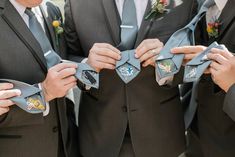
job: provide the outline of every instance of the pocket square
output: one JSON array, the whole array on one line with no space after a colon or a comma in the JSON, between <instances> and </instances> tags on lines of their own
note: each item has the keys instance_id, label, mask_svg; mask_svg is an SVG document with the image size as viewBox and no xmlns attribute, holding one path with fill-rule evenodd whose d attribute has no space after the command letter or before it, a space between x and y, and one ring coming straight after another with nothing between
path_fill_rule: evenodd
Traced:
<instances>
[{"instance_id":1,"label":"pocket square","mask_svg":"<svg viewBox=\"0 0 235 157\"><path fill-rule=\"evenodd\" d=\"M207 54L209 54L212 48L216 48L224 50L225 48L226 50L225 46L221 45L220 45L216 42L214 42L204 51L192 60L186 64L185 68L184 77L184 82L192 82L196 81L203 75L204 71L208 68L211 63L211 61L207 59Z\"/></svg>"},{"instance_id":2,"label":"pocket square","mask_svg":"<svg viewBox=\"0 0 235 157\"><path fill-rule=\"evenodd\" d=\"M12 83L14 86L13 90L14 89L18 89L21 91L21 95L10 99L11 100L19 107L25 111L29 113L34 114L43 113L46 109L46 105L42 91L34 86L26 83L14 80L4 79L0 79L0 82L8 83Z\"/></svg>"},{"instance_id":3,"label":"pocket square","mask_svg":"<svg viewBox=\"0 0 235 157\"><path fill-rule=\"evenodd\" d=\"M78 63L78 68L76 74L76 78L84 84L90 87L92 87L98 89L99 87L99 74L91 67L87 64L85 63Z\"/></svg>"},{"instance_id":4,"label":"pocket square","mask_svg":"<svg viewBox=\"0 0 235 157\"><path fill-rule=\"evenodd\" d=\"M139 60L135 58L135 50L126 50L128 51L123 51L121 54L121 60L116 62L116 71L119 76L126 84L128 83L136 77L139 73L141 69L140 62Z\"/></svg>"}]
</instances>

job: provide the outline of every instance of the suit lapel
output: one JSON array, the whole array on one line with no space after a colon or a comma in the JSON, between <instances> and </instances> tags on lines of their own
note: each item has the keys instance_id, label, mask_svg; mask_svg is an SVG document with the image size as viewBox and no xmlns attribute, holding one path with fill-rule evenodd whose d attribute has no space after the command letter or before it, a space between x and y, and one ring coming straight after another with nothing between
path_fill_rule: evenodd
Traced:
<instances>
[{"instance_id":1,"label":"suit lapel","mask_svg":"<svg viewBox=\"0 0 235 157\"><path fill-rule=\"evenodd\" d=\"M149 0L148 3L148 5L147 5L145 13L142 21L141 26L138 33L136 41L135 46L136 47L140 44L145 37L146 35L149 31L151 27L151 25L153 21L153 19L149 20L145 20L145 18L151 9L151 0Z\"/></svg>"},{"instance_id":2,"label":"suit lapel","mask_svg":"<svg viewBox=\"0 0 235 157\"><path fill-rule=\"evenodd\" d=\"M120 28L121 20L117 10L117 8L114 0L102 0L103 6L103 8L105 12L105 16L107 20L109 30L112 36L113 40L116 45L117 46L120 42Z\"/></svg>"},{"instance_id":3,"label":"suit lapel","mask_svg":"<svg viewBox=\"0 0 235 157\"><path fill-rule=\"evenodd\" d=\"M46 60L45 59L43 53L39 44L34 37L21 17L15 9L8 0L6 0L5 3L3 11L1 16L16 34L29 49L32 54L40 65L42 69L46 72L47 72Z\"/></svg>"},{"instance_id":4,"label":"suit lapel","mask_svg":"<svg viewBox=\"0 0 235 157\"><path fill-rule=\"evenodd\" d=\"M222 24L221 27L219 40L220 39L224 36L223 35L231 23L235 18L235 11L234 7L235 5L235 1L233 0L228 0L228 1L224 9L223 10L221 15L219 19Z\"/></svg>"},{"instance_id":5,"label":"suit lapel","mask_svg":"<svg viewBox=\"0 0 235 157\"><path fill-rule=\"evenodd\" d=\"M45 1L40 5L40 9L44 19L46 28L48 29L49 35L48 33L49 37L47 38L51 39L52 45L54 49L54 50L58 52L57 46L56 43L56 36L53 26L52 28L52 24L54 19L53 20L51 15L50 17L47 7L48 9L47 3L46 5ZM58 20L60 19L55 19Z\"/></svg>"}]
</instances>

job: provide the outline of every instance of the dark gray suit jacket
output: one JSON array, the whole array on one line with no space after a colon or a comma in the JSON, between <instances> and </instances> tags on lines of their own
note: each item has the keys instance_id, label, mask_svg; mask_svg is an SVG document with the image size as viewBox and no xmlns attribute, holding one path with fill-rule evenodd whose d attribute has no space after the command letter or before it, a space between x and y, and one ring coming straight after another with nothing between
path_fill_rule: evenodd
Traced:
<instances>
[{"instance_id":1,"label":"dark gray suit jacket","mask_svg":"<svg viewBox=\"0 0 235 157\"><path fill-rule=\"evenodd\" d=\"M58 151L58 144L63 149L67 157L72 157L71 153L75 149L71 147L71 143L76 140L76 136L72 138L72 130L76 129L73 124L72 120L72 116L66 116L69 115L73 115L71 110L67 109L72 105L66 105L66 100L62 98L50 102L50 114L44 118L42 114L31 115L27 113L16 106L11 106L9 113L0 116L0 156L9 157L19 156L20 157L55 157ZM0 0L0 27L1 31L0 36L0 78L12 79L22 81L31 84L35 84L43 81L47 73L47 69L46 62L39 44L34 37L18 13L8 0ZM45 19L45 25L46 31L54 49L61 54L65 54L66 46L55 46L55 37L54 30L52 26L52 21L61 17L60 11L52 3L48 2L40 6ZM61 45L63 40L61 35Z\"/></svg>"},{"instance_id":2,"label":"dark gray suit jacket","mask_svg":"<svg viewBox=\"0 0 235 157\"><path fill-rule=\"evenodd\" d=\"M210 76L208 75L204 75L201 80L199 84L198 97L197 101L198 103L197 115L195 120L192 125L192 129L199 137L202 149L205 157L235 157L235 151L234 147L235 143L235 123L233 117L235 110L228 111L223 109L228 107L232 107L232 101L234 98L229 93L227 94L214 84ZM206 23L204 19L202 25L201 30L204 30L201 37L204 40L203 45L208 45L214 41L216 41L221 44L224 44L231 52L235 52L235 40L234 36L235 30L235 9L234 11L235 1L233 0L229 0L225 7L219 19L222 24L219 37L216 39L209 39L208 34L206 31ZM234 90L231 88L231 92Z\"/></svg>"},{"instance_id":3,"label":"dark gray suit jacket","mask_svg":"<svg viewBox=\"0 0 235 157\"><path fill-rule=\"evenodd\" d=\"M81 100L79 123L79 138L82 157L117 157L119 153L128 124L129 126L134 150L137 157L154 157L158 156L171 157L176 157L184 151L185 145L184 126L182 108L179 97L179 92L177 86L172 87L160 86L156 83L154 68L150 66L142 69L141 73L133 81L126 85L123 82L118 76L115 71L103 70L100 74L100 86L99 90L93 89L87 92L83 92ZM114 0L68 0L65 9L65 22L66 38L68 43L69 49L68 53L71 60L80 61L89 55L89 51L94 43L109 43L116 47L120 42L120 27L121 21ZM140 27L135 47L136 47L145 39L154 38L158 38L165 43L174 32L187 24L192 17L196 1L192 0L183 0L178 7L174 7L174 0L170 0L170 13L159 19L147 21L143 20L141 28ZM145 12L150 11L150 4Z\"/></svg>"},{"instance_id":4,"label":"dark gray suit jacket","mask_svg":"<svg viewBox=\"0 0 235 157\"><path fill-rule=\"evenodd\" d=\"M224 100L224 104L223 109L230 117L234 122L235 120L235 85L232 85L234 86L230 87L229 91L228 91Z\"/></svg>"}]
</instances>

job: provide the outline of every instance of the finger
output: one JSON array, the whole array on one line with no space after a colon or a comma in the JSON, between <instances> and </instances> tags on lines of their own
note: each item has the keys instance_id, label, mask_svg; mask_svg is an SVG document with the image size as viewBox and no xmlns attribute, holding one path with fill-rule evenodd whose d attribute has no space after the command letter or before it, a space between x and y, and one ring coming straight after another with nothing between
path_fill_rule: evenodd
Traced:
<instances>
[{"instance_id":1,"label":"finger","mask_svg":"<svg viewBox=\"0 0 235 157\"><path fill-rule=\"evenodd\" d=\"M98 50L97 48L96 54L99 55L104 56L115 59L116 60L120 60L121 59L121 55L109 49L105 48L99 48Z\"/></svg>"},{"instance_id":2,"label":"finger","mask_svg":"<svg viewBox=\"0 0 235 157\"><path fill-rule=\"evenodd\" d=\"M115 66L111 64L101 62L97 62L97 67L101 69L108 69L112 70L115 69Z\"/></svg>"},{"instance_id":3,"label":"finger","mask_svg":"<svg viewBox=\"0 0 235 157\"><path fill-rule=\"evenodd\" d=\"M151 66L155 67L155 63L156 57L157 56L153 57L145 61L142 65L144 67L148 67L146 66L153 65Z\"/></svg>"},{"instance_id":4,"label":"finger","mask_svg":"<svg viewBox=\"0 0 235 157\"><path fill-rule=\"evenodd\" d=\"M19 96L21 95L21 91L17 89L12 89L14 90L10 90L2 91L0 93L0 100L7 99L14 97Z\"/></svg>"},{"instance_id":5,"label":"finger","mask_svg":"<svg viewBox=\"0 0 235 157\"><path fill-rule=\"evenodd\" d=\"M14 105L15 103L10 100L0 100L0 108L3 107L8 107Z\"/></svg>"},{"instance_id":6,"label":"finger","mask_svg":"<svg viewBox=\"0 0 235 157\"><path fill-rule=\"evenodd\" d=\"M9 83L0 83L0 90L6 90L11 89L15 86L13 84Z\"/></svg>"},{"instance_id":7,"label":"finger","mask_svg":"<svg viewBox=\"0 0 235 157\"><path fill-rule=\"evenodd\" d=\"M209 71L211 74L212 75L213 75L217 74L217 70L212 67L211 68L210 66Z\"/></svg>"},{"instance_id":8,"label":"finger","mask_svg":"<svg viewBox=\"0 0 235 157\"><path fill-rule=\"evenodd\" d=\"M76 74L76 69L72 68L65 68L67 69L63 69L63 70L59 72L58 77L64 79L62 78L67 78L68 77Z\"/></svg>"},{"instance_id":9,"label":"finger","mask_svg":"<svg viewBox=\"0 0 235 157\"><path fill-rule=\"evenodd\" d=\"M110 50L115 52L119 54L121 54L121 53L118 49L111 45L106 43L101 43L99 44L95 44L95 46L97 46L99 48L105 48L110 49Z\"/></svg>"},{"instance_id":10,"label":"finger","mask_svg":"<svg viewBox=\"0 0 235 157\"><path fill-rule=\"evenodd\" d=\"M8 112L9 112L10 108L9 110L9 107L4 107L6 108L0 108L0 115L2 115Z\"/></svg>"},{"instance_id":11,"label":"finger","mask_svg":"<svg viewBox=\"0 0 235 157\"><path fill-rule=\"evenodd\" d=\"M139 47L139 48L136 49L136 52L135 57L138 58L142 57L145 53L153 49L156 49L160 47L162 48L163 47L163 43L158 40L159 39L153 39L155 40L151 39L153 40L147 40L142 43Z\"/></svg>"},{"instance_id":12,"label":"finger","mask_svg":"<svg viewBox=\"0 0 235 157\"><path fill-rule=\"evenodd\" d=\"M204 74L210 74L210 70L207 68L204 72Z\"/></svg>"},{"instance_id":13,"label":"finger","mask_svg":"<svg viewBox=\"0 0 235 157\"><path fill-rule=\"evenodd\" d=\"M154 49L153 49L149 51L143 55L138 59L140 59L140 63L141 62L145 61L159 54L161 49L163 48L158 47L160 48Z\"/></svg>"},{"instance_id":14,"label":"finger","mask_svg":"<svg viewBox=\"0 0 235 157\"><path fill-rule=\"evenodd\" d=\"M208 59L209 59L213 60L222 65L226 64L228 61L228 59L227 59L221 55L219 54L210 53L207 55Z\"/></svg>"},{"instance_id":15,"label":"finger","mask_svg":"<svg viewBox=\"0 0 235 157\"><path fill-rule=\"evenodd\" d=\"M112 58L104 56L97 56L96 59L97 61L110 64L115 65L116 65L116 60L115 60Z\"/></svg>"},{"instance_id":16,"label":"finger","mask_svg":"<svg viewBox=\"0 0 235 157\"><path fill-rule=\"evenodd\" d=\"M143 41L142 41L138 47L135 49L138 51L148 43L153 42L160 42L160 40L158 39L147 39Z\"/></svg>"},{"instance_id":17,"label":"finger","mask_svg":"<svg viewBox=\"0 0 235 157\"><path fill-rule=\"evenodd\" d=\"M197 56L197 54L186 54L184 58L186 60L191 60Z\"/></svg>"},{"instance_id":18,"label":"finger","mask_svg":"<svg viewBox=\"0 0 235 157\"><path fill-rule=\"evenodd\" d=\"M198 53L203 51L207 48L203 46L184 46L182 47L178 47L171 49L171 52L174 54L181 54L184 53L182 54L194 53Z\"/></svg>"},{"instance_id":19,"label":"finger","mask_svg":"<svg viewBox=\"0 0 235 157\"><path fill-rule=\"evenodd\" d=\"M234 56L233 55L233 54L228 51L214 48L210 50L212 51L211 52L214 54L219 54L223 56L224 58L228 59Z\"/></svg>"},{"instance_id":20,"label":"finger","mask_svg":"<svg viewBox=\"0 0 235 157\"><path fill-rule=\"evenodd\" d=\"M73 82L68 84L65 86L67 93L68 91L69 90L73 88L76 87L77 83L78 82Z\"/></svg>"},{"instance_id":21,"label":"finger","mask_svg":"<svg viewBox=\"0 0 235 157\"><path fill-rule=\"evenodd\" d=\"M54 66L51 68L49 69L57 72L59 72L63 70L63 69L70 68L75 68L76 69L77 68L77 64L73 63L61 63L59 64L58 64Z\"/></svg>"},{"instance_id":22,"label":"finger","mask_svg":"<svg viewBox=\"0 0 235 157\"><path fill-rule=\"evenodd\" d=\"M77 82L77 80L75 76L70 76L72 77L69 77L65 79L63 79L63 82L64 86L65 86L71 83Z\"/></svg>"},{"instance_id":23,"label":"finger","mask_svg":"<svg viewBox=\"0 0 235 157\"><path fill-rule=\"evenodd\" d=\"M222 66L216 62L212 62L210 65L210 67L216 70L216 71L224 69L223 68L223 66Z\"/></svg>"}]
</instances>

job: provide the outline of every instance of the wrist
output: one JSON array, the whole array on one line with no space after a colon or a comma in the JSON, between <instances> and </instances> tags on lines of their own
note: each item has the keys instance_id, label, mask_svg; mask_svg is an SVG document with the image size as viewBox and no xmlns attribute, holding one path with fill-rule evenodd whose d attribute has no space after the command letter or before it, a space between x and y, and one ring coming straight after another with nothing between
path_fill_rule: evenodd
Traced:
<instances>
[{"instance_id":1,"label":"wrist","mask_svg":"<svg viewBox=\"0 0 235 157\"><path fill-rule=\"evenodd\" d=\"M49 93L47 88L44 82L42 84L42 91L44 95L46 103L47 102L48 102L54 99L52 95Z\"/></svg>"}]
</instances>

